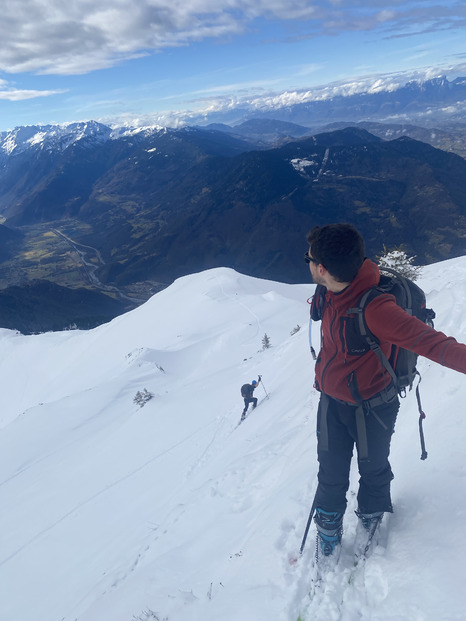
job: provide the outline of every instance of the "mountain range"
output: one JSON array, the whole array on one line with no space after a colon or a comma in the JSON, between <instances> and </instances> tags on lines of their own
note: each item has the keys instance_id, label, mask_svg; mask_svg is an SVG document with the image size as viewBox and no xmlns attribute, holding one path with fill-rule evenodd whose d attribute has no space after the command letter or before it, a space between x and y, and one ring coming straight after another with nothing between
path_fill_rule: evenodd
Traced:
<instances>
[{"instance_id":1,"label":"mountain range","mask_svg":"<svg viewBox=\"0 0 466 621\"><path fill-rule=\"evenodd\" d=\"M307 115L308 126L265 118L250 119L236 125L212 124L203 127L163 128L112 128L93 121L62 126L22 127L0 135L0 326L34 332L29 316L37 317L36 331L74 324L87 328L137 305L181 276L213 267L231 267L243 273L290 283L302 282L308 276L302 258L307 230L316 224L342 220L354 222L366 238L368 256L374 257L384 249L401 245L422 264L466 254L466 175L465 146L466 124L450 122L436 127L366 121L333 123L314 131ZM408 84L397 96L400 102L407 94L433 102L458 97L466 82L461 78L452 83L441 79L424 85ZM40 299L45 291L50 298L53 283L63 311L54 318L46 313ZM21 288L24 295L38 301L21 319ZM84 309L95 306L96 312L75 313L77 289ZM388 93L385 105L395 96Z\"/></svg>"},{"instance_id":2,"label":"mountain range","mask_svg":"<svg viewBox=\"0 0 466 621\"><path fill-rule=\"evenodd\" d=\"M443 76L425 80L413 80L403 85L387 77L374 83L366 82L366 86L361 89L361 84L344 81L317 88L303 89L259 101L256 100L235 106L222 106L201 117L191 116L191 121L217 123L226 123L235 125L253 119L274 119L315 128L334 122L376 121L386 123L414 123L434 128L439 122L464 122L466 91L466 77L458 77L452 81Z\"/></svg>"}]
</instances>

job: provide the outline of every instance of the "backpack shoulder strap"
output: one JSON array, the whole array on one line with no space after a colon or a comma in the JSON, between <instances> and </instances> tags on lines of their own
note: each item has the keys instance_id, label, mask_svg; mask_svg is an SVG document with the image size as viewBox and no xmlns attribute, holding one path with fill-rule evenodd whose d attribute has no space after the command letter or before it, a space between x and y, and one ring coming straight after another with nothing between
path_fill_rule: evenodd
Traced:
<instances>
[{"instance_id":1,"label":"backpack shoulder strap","mask_svg":"<svg viewBox=\"0 0 466 621\"><path fill-rule=\"evenodd\" d=\"M365 309L370 302L376 297L385 293L386 292L376 287L372 287L365 292L360 298L356 307L349 308L346 313L348 315L356 315L358 328L362 336L368 340L377 340L369 329L365 320Z\"/></svg>"},{"instance_id":2,"label":"backpack shoulder strap","mask_svg":"<svg viewBox=\"0 0 466 621\"><path fill-rule=\"evenodd\" d=\"M309 340L310 351L313 359L316 360L317 356L315 350L313 346L312 337L312 325L314 321L320 321L322 318L324 310L325 297L327 290L325 286L318 284L312 297L310 304L310 309L309 328L308 332Z\"/></svg>"},{"instance_id":3,"label":"backpack shoulder strap","mask_svg":"<svg viewBox=\"0 0 466 621\"><path fill-rule=\"evenodd\" d=\"M361 335L366 341L371 349L377 356L382 366L389 374L396 388L398 389L398 382L396 374L392 366L382 350L379 341L368 328L365 318L365 310L370 301L383 294L388 293L382 289L384 288L372 287L363 294L356 307L347 310L347 315L356 315L356 324Z\"/></svg>"},{"instance_id":4,"label":"backpack shoulder strap","mask_svg":"<svg viewBox=\"0 0 466 621\"><path fill-rule=\"evenodd\" d=\"M314 294L312 298L310 312L312 321L318 321L322 319L324 309L325 297L327 290L325 286L318 284L316 287Z\"/></svg>"}]
</instances>

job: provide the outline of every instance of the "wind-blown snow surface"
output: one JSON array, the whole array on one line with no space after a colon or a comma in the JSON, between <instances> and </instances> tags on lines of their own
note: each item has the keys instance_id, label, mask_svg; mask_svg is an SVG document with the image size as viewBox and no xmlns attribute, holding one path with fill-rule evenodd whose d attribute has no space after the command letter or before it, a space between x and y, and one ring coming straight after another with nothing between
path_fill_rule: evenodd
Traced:
<instances>
[{"instance_id":1,"label":"wind-blown snow surface","mask_svg":"<svg viewBox=\"0 0 466 621\"><path fill-rule=\"evenodd\" d=\"M228 269L215 269L180 279L139 308L94 330L23 336L7 330L0 330L0 510L0 621L220 621L295 621L299 613L307 620L447 621L465 619L466 521L466 384L464 376L423 359L420 363L428 460L420 461L416 399L411 393L402 405L392 446L394 514L385 523L386 540L356 573L351 566L357 474L353 472L340 566L312 601L306 596L314 544L313 527L304 555L295 562L316 484L315 423L318 394L312 389L313 363L308 351L307 302L314 285L287 285L246 277ZM421 282L437 315L436 327L466 342L466 261L465 257L426 267ZM257 388L260 406L237 428L243 404L239 388L262 373L265 387ZM155 395L142 408L133 402L136 392L146 389ZM272 348L261 351L264 332L270 337ZM297 323L304 328L290 336Z\"/></svg>"}]
</instances>

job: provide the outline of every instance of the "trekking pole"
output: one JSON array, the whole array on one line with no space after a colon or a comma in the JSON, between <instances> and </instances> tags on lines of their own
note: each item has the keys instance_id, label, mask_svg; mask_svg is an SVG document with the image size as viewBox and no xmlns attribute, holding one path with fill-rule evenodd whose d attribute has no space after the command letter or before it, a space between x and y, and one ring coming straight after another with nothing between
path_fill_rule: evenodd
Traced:
<instances>
[{"instance_id":1,"label":"trekking pole","mask_svg":"<svg viewBox=\"0 0 466 621\"><path fill-rule=\"evenodd\" d=\"M309 516L304 533L304 534L300 548L300 555L304 554L303 553L307 538L310 528L315 510L315 497L314 499Z\"/></svg>"},{"instance_id":2,"label":"trekking pole","mask_svg":"<svg viewBox=\"0 0 466 621\"><path fill-rule=\"evenodd\" d=\"M262 380L262 376L260 374L259 376L260 382L263 388L266 395L266 398L270 397L269 396L266 390Z\"/></svg>"},{"instance_id":3,"label":"trekking pole","mask_svg":"<svg viewBox=\"0 0 466 621\"><path fill-rule=\"evenodd\" d=\"M421 458L419 459L423 460L427 459L428 454L426 450L424 438L423 427L422 425L423 421L426 417L425 413L423 412L422 412L419 419L419 430L420 434L421 452Z\"/></svg>"},{"instance_id":4,"label":"trekking pole","mask_svg":"<svg viewBox=\"0 0 466 621\"><path fill-rule=\"evenodd\" d=\"M424 437L423 426L423 420L427 417L422 408L420 397L419 386L421 379L420 379L417 385L416 390L416 394L420 416L419 417L419 430L421 449L421 460L427 459L428 454L426 450Z\"/></svg>"}]
</instances>

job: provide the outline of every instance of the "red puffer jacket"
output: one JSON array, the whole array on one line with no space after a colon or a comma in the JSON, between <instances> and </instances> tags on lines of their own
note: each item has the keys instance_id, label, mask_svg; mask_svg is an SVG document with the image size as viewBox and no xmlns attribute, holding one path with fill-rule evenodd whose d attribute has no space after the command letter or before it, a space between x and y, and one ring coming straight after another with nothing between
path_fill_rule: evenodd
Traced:
<instances>
[{"instance_id":1,"label":"red puffer jacket","mask_svg":"<svg viewBox=\"0 0 466 621\"><path fill-rule=\"evenodd\" d=\"M380 276L378 266L367 258L352 283L340 293L326 292L322 322L322 346L315 365L316 381L316 388L332 397L351 403L355 402L350 390L349 383L351 377L356 378L360 395L366 400L385 388L390 382L390 377L382 366L374 352L369 351L363 355L354 355L347 351L346 328L348 324L348 309L356 306L363 293L368 289L378 284ZM411 316L397 305L394 297L388 294L378 296L369 303L365 310L365 317L368 328L376 336L385 355L389 357L392 344L411 350L440 364L466 374L466 345L459 343L453 338L431 328L417 318Z\"/></svg>"}]
</instances>

